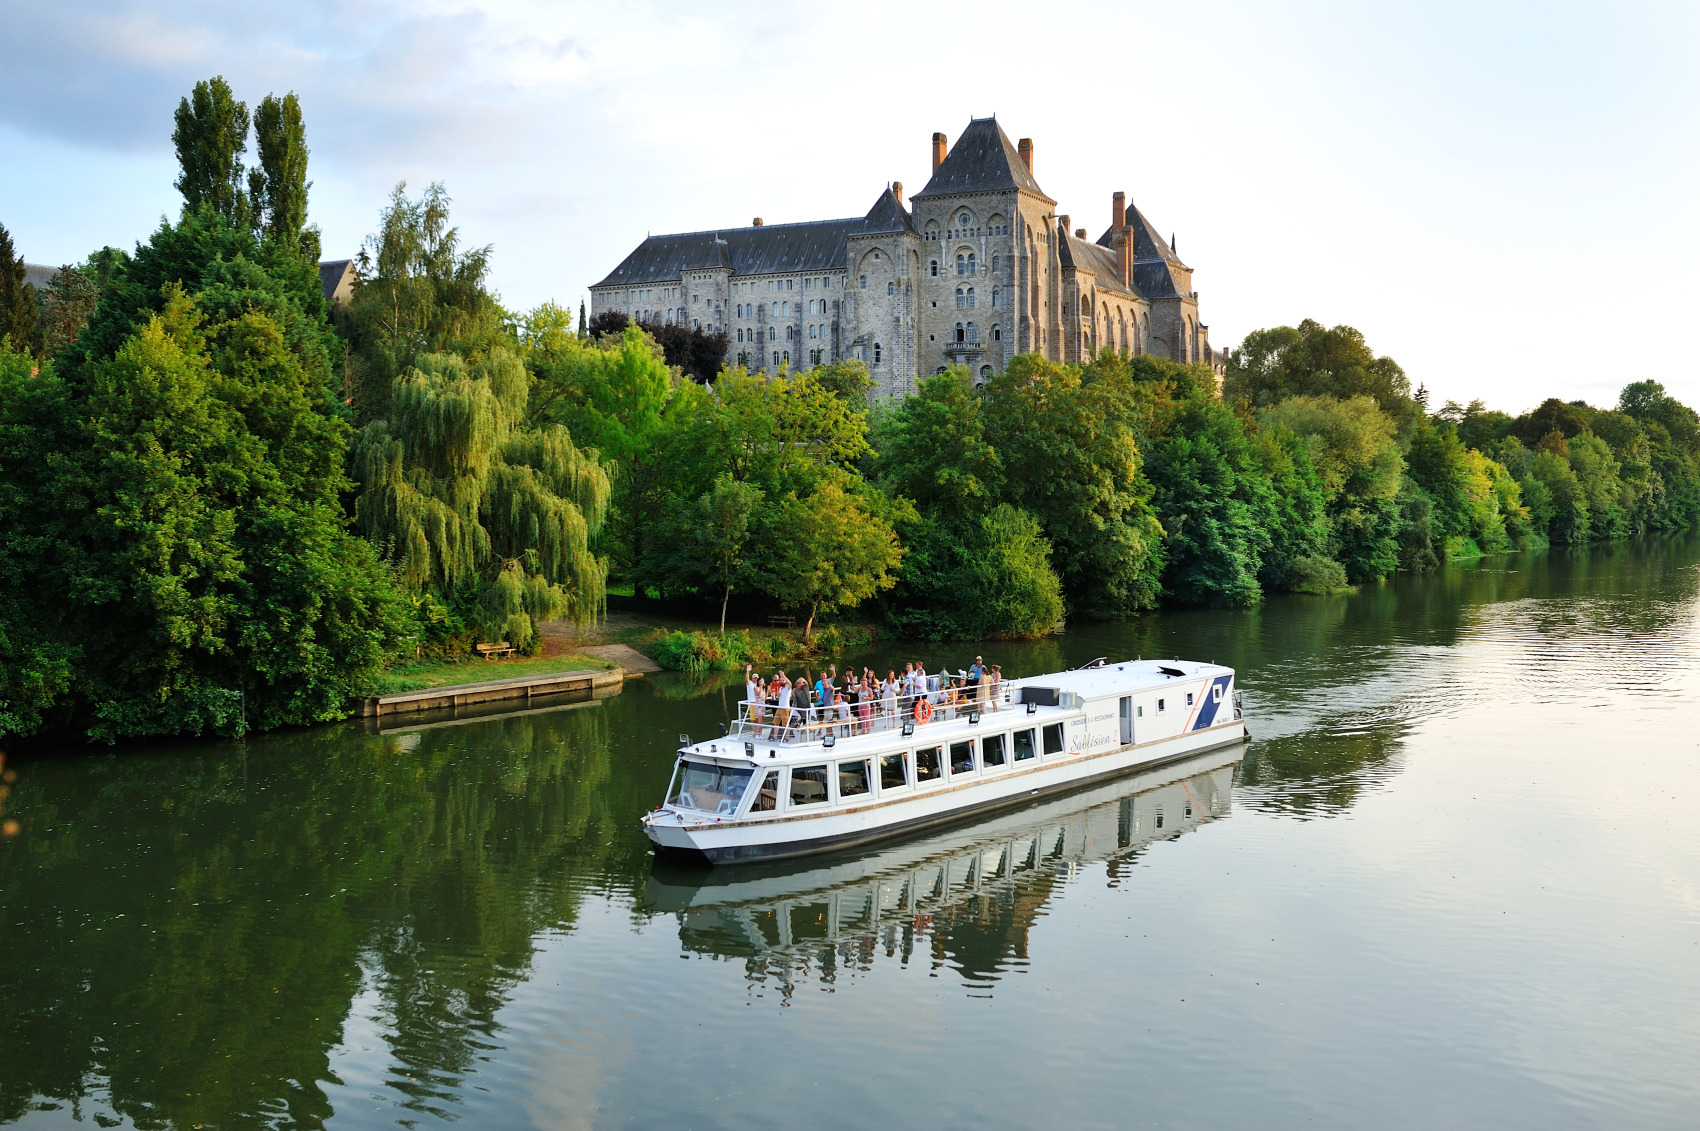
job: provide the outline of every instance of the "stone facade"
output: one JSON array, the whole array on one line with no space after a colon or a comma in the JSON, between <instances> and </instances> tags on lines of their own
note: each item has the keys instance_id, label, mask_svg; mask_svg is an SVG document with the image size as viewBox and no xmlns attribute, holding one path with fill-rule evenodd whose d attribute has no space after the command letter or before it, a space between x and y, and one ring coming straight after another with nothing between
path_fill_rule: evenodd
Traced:
<instances>
[{"instance_id":1,"label":"stone facade","mask_svg":"<svg viewBox=\"0 0 1700 1131\"><path fill-rule=\"evenodd\" d=\"M1015 353L1037 351L1056 361L1080 361L1107 347L1133 354L1152 353L1182 362L1205 361L1220 374L1227 356L1211 348L1188 267L1120 191L1113 195L1109 225L1095 241L1071 224L1034 180L1032 143L1012 144L994 119L975 119L948 150L942 133L933 135L933 176L908 205L899 182L888 186L865 217L765 226L649 237L592 290L592 312L619 311L635 318L676 322L729 333L730 360L767 373L854 357L867 364L880 392L891 397L913 392L918 377L958 363L981 379L1001 372Z\"/></svg>"}]
</instances>

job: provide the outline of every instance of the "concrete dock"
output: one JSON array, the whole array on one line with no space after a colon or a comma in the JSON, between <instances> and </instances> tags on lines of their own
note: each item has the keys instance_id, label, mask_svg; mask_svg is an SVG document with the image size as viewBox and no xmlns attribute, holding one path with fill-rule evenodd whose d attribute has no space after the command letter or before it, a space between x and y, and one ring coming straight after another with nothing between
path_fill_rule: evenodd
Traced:
<instances>
[{"instance_id":1,"label":"concrete dock","mask_svg":"<svg viewBox=\"0 0 1700 1131\"><path fill-rule=\"evenodd\" d=\"M426 689L362 699L359 713L360 717L380 717L407 713L456 709L464 706L516 699L528 703L535 698L570 692L595 691L602 688L618 687L629 674L622 667L603 670L587 669Z\"/></svg>"}]
</instances>

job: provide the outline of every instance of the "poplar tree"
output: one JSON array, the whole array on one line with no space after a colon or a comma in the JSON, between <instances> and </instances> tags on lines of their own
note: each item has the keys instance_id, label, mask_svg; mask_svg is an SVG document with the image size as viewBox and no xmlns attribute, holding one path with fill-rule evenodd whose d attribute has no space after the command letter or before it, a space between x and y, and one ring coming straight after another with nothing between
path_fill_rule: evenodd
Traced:
<instances>
[{"instance_id":1,"label":"poplar tree","mask_svg":"<svg viewBox=\"0 0 1700 1131\"><path fill-rule=\"evenodd\" d=\"M182 174L174 186L183 194L188 212L208 205L236 228L247 228L251 218L251 201L243 186L242 156L246 152L250 118L246 104L236 100L222 76L196 83L191 96L180 100L175 116L173 140Z\"/></svg>"},{"instance_id":2,"label":"poplar tree","mask_svg":"<svg viewBox=\"0 0 1700 1131\"><path fill-rule=\"evenodd\" d=\"M260 165L247 174L255 227L263 239L292 247L300 246L307 215L307 197L310 184L306 179L309 153L298 97L292 91L280 99L269 93L258 105L252 118ZM316 262L316 237L311 242Z\"/></svg>"}]
</instances>

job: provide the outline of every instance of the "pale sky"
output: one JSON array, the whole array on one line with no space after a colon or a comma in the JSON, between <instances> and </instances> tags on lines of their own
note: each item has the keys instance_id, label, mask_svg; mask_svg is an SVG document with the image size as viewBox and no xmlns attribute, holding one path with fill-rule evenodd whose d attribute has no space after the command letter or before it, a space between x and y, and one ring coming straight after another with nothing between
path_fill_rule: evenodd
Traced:
<instances>
[{"instance_id":1,"label":"pale sky","mask_svg":"<svg viewBox=\"0 0 1700 1131\"><path fill-rule=\"evenodd\" d=\"M250 107L268 92L300 94L312 153L310 210L329 258L355 254L394 182L446 181L464 243L494 245L492 285L519 311L548 299L574 305L648 233L861 215L894 179L911 195L927 182L931 132L957 137L971 116L996 114L1009 136L1035 138L1037 181L1094 236L1108 222L1110 193L1123 189L1190 263L1214 346L1235 346L1248 330L1312 319L1355 326L1441 400L1479 398L1516 413L1553 394L1609 406L1624 383L1651 377L1700 407L1700 369L1687 345L1696 299L1700 6L1689 4L972 3L510 3L498 5L301 0L290 5L0 0L8 56L0 72L0 218L29 262L61 264L106 244L129 248L178 211L170 115L196 80L222 73Z\"/></svg>"}]
</instances>

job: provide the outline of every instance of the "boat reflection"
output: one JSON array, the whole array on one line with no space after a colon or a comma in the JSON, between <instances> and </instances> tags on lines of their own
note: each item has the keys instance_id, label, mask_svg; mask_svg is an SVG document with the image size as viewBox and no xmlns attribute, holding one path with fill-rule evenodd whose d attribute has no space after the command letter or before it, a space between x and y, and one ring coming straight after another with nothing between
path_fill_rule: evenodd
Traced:
<instances>
[{"instance_id":1,"label":"boat reflection","mask_svg":"<svg viewBox=\"0 0 1700 1131\"><path fill-rule=\"evenodd\" d=\"M658 860L645 890L645 910L677 916L684 950L718 957L773 960L759 964L784 986L790 979L779 971L803 972L816 965L824 981L842 966L865 966L879 950L908 962L919 940L932 939L932 953L974 980L991 976L1010 957L1025 958L1027 931L1058 884L1070 880L1083 865L1104 861L1114 884L1128 861L1154 841L1177 837L1228 814L1235 771L1246 751L1239 743L963 826L864 851L787 864L683 868Z\"/></svg>"}]
</instances>

